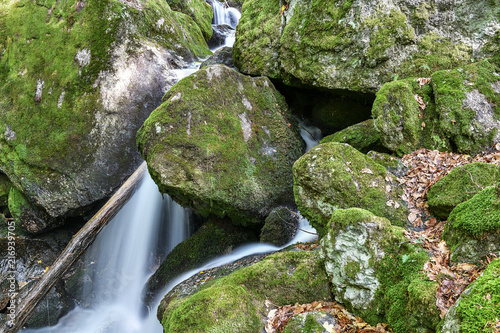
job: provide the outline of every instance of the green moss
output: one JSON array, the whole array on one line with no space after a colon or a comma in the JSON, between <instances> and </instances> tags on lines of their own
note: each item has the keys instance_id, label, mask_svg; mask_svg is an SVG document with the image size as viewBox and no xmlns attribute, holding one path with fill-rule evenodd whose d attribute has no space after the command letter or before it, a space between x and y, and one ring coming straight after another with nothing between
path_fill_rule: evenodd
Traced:
<instances>
[{"instance_id":1,"label":"green moss","mask_svg":"<svg viewBox=\"0 0 500 333\"><path fill-rule=\"evenodd\" d=\"M379 299L385 307L385 318L390 326L396 333L415 332L419 332L423 329L427 331L434 331L440 320L439 315L439 311L436 305L436 292L438 287L438 283L433 281L429 281L422 269L424 263L429 259L428 255L425 251L413 252L413 249L403 247L399 249L394 248L389 254L385 256L379 270L379 277L381 284ZM373 320L371 324L377 324ZM367 321L370 322L368 317Z\"/></svg>"},{"instance_id":2,"label":"green moss","mask_svg":"<svg viewBox=\"0 0 500 333\"><path fill-rule=\"evenodd\" d=\"M476 281L471 292L467 295L462 295L458 304L456 311L461 321L460 328L460 332L466 333L481 332L493 332L497 321L500 316L500 260L497 259L490 263L485 271Z\"/></svg>"},{"instance_id":3,"label":"green moss","mask_svg":"<svg viewBox=\"0 0 500 333\"><path fill-rule=\"evenodd\" d=\"M373 119L370 119L351 126L333 134L323 138L320 143L333 142L340 142L347 143L361 152L366 153L371 150L387 150L382 145L379 133L375 129L373 123Z\"/></svg>"},{"instance_id":4,"label":"green moss","mask_svg":"<svg viewBox=\"0 0 500 333\"><path fill-rule=\"evenodd\" d=\"M387 218L395 225L405 225L407 208L400 203L400 190L395 182L395 177L382 166L350 146L345 144L331 142L322 144L312 149L294 163L294 191L296 203L301 213L316 229L321 236L325 234L325 227L336 209L356 207L366 209L379 216ZM386 191L386 185L391 190Z\"/></svg>"},{"instance_id":5,"label":"green moss","mask_svg":"<svg viewBox=\"0 0 500 333\"><path fill-rule=\"evenodd\" d=\"M447 38L444 38L433 33L431 33L420 37L418 41L418 49L417 53L412 54L411 58L401 63L399 74L403 77L417 76L421 77L425 77L429 76L437 70L452 69L469 64L473 61L471 47L465 44L456 44Z\"/></svg>"},{"instance_id":6,"label":"green moss","mask_svg":"<svg viewBox=\"0 0 500 333\"><path fill-rule=\"evenodd\" d=\"M165 332L258 332L263 325L259 319L267 314L264 302L267 299L277 305L282 305L298 303L308 303L316 300L329 299L329 289L326 277L317 258L317 254L313 252L300 251L278 253L270 256L258 263L238 270L225 277L212 280L191 296L177 298L167 295L170 299L165 311L162 316L162 323Z\"/></svg>"},{"instance_id":7,"label":"green moss","mask_svg":"<svg viewBox=\"0 0 500 333\"><path fill-rule=\"evenodd\" d=\"M427 195L429 207L434 215L447 220L449 214L457 205L470 199L484 188L495 184L500 181L500 175L499 166L487 163L481 163L477 162L455 168L447 175L442 178L431 187Z\"/></svg>"},{"instance_id":8,"label":"green moss","mask_svg":"<svg viewBox=\"0 0 500 333\"><path fill-rule=\"evenodd\" d=\"M176 0L166 0L172 10L181 12L185 14L190 16L196 23L198 25L206 40L208 40L211 38L213 31L211 24L213 17L213 11L211 6L203 0L190 0L186 1Z\"/></svg>"},{"instance_id":9,"label":"green moss","mask_svg":"<svg viewBox=\"0 0 500 333\"><path fill-rule=\"evenodd\" d=\"M0 207L3 206L7 206L9 193L12 186L11 182L10 181L6 175L2 174L0 174Z\"/></svg>"},{"instance_id":10,"label":"green moss","mask_svg":"<svg viewBox=\"0 0 500 333\"><path fill-rule=\"evenodd\" d=\"M195 268L208 261L224 253L228 253L234 248L242 244L256 241L257 237L255 231L245 229L233 226L230 221L213 218L208 221L193 235L186 240L178 244L167 256L156 271L148 281L147 288L148 297L150 296L154 297L162 289L175 277L183 273Z\"/></svg>"},{"instance_id":11,"label":"green moss","mask_svg":"<svg viewBox=\"0 0 500 333\"><path fill-rule=\"evenodd\" d=\"M290 176L292 164L302 153L302 142L292 120L284 99L267 78L250 78L237 73L225 66L216 65L206 67L177 83L167 94L162 105L152 113L138 133L137 140L139 148L148 164L153 178L163 193L168 193L183 205L190 206L203 215L230 216L233 221L240 224L261 223L273 207L292 202ZM242 118L251 125L245 135L242 129Z\"/></svg>"},{"instance_id":12,"label":"green moss","mask_svg":"<svg viewBox=\"0 0 500 333\"><path fill-rule=\"evenodd\" d=\"M333 212L328 225L328 229L334 228L338 228L338 226L344 226L360 222L368 222L378 218L376 215L367 210L358 208L350 208L348 209L339 209Z\"/></svg>"},{"instance_id":13,"label":"green moss","mask_svg":"<svg viewBox=\"0 0 500 333\"><path fill-rule=\"evenodd\" d=\"M500 229L500 197L497 191L497 187L488 187L475 195L470 199L456 206L449 215L449 221L445 228L443 236L452 247L456 242L446 238L450 228L453 228L455 232L460 232L471 236L478 237L484 233L494 231Z\"/></svg>"},{"instance_id":14,"label":"green moss","mask_svg":"<svg viewBox=\"0 0 500 333\"><path fill-rule=\"evenodd\" d=\"M415 39L415 33L412 27L408 24L406 15L405 15L398 9L393 9L388 13L380 12L375 17L366 19L364 23L371 31L369 46L365 53L368 63L373 66L389 59L389 54L386 52L393 47L393 45L398 44L402 45L409 44Z\"/></svg>"}]
</instances>

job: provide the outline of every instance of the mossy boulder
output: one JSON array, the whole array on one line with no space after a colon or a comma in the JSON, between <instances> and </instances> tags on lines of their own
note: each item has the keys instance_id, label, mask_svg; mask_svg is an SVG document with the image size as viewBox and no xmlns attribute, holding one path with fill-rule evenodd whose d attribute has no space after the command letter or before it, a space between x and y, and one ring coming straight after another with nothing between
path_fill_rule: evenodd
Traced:
<instances>
[{"instance_id":1,"label":"mossy boulder","mask_svg":"<svg viewBox=\"0 0 500 333\"><path fill-rule=\"evenodd\" d=\"M129 176L142 161L135 147L135 133L153 109L160 105L162 96L172 82L172 70L210 53L199 28L189 16L171 10L162 0L147 0L129 5L114 0L92 1L23 1L0 2L0 149L0 168L19 191L23 192L30 202L44 210L53 218L81 214L81 209L107 196Z\"/></svg>"},{"instance_id":2,"label":"mossy boulder","mask_svg":"<svg viewBox=\"0 0 500 333\"><path fill-rule=\"evenodd\" d=\"M204 37L207 42L211 37L213 32L211 23L213 18L213 10L211 6L204 0L167 0L168 4L173 11L178 11L190 16L196 23L200 29Z\"/></svg>"},{"instance_id":3,"label":"mossy boulder","mask_svg":"<svg viewBox=\"0 0 500 333\"><path fill-rule=\"evenodd\" d=\"M260 242L267 243L277 246L283 246L292 240L296 233L299 223L299 215L286 207L278 207L272 211L266 219L263 228L261 229Z\"/></svg>"},{"instance_id":4,"label":"mossy boulder","mask_svg":"<svg viewBox=\"0 0 500 333\"><path fill-rule=\"evenodd\" d=\"M166 295L160 306L159 318L164 328L164 332L260 332L264 327L268 311L265 301L268 300L278 306L297 303L309 303L315 300L330 300L329 285L316 251L289 251L271 255L256 264L236 270L227 276L207 282L194 293L183 294L178 290L173 290Z\"/></svg>"},{"instance_id":5,"label":"mossy boulder","mask_svg":"<svg viewBox=\"0 0 500 333\"><path fill-rule=\"evenodd\" d=\"M490 263L481 276L476 279L474 283L470 285L468 289L462 293L460 297L455 304L447 313L440 326L438 332L443 333L457 333L494 332L495 326L500 314L500 282L499 278L500 272L500 260L496 259Z\"/></svg>"},{"instance_id":6,"label":"mossy boulder","mask_svg":"<svg viewBox=\"0 0 500 333\"><path fill-rule=\"evenodd\" d=\"M486 188L475 195L470 199L456 206L450 214L442 236L451 250L450 261L454 263L459 263L464 262L473 264L477 264L482 260L484 261L491 252L500 256L500 189L498 184L496 187L490 187Z\"/></svg>"},{"instance_id":7,"label":"mossy boulder","mask_svg":"<svg viewBox=\"0 0 500 333\"><path fill-rule=\"evenodd\" d=\"M387 149L382 146L379 133L375 129L372 118L367 120L353 125L331 135L329 135L323 138L320 143L333 142L347 143L361 152L365 154L372 150L378 150L387 151Z\"/></svg>"},{"instance_id":8,"label":"mossy boulder","mask_svg":"<svg viewBox=\"0 0 500 333\"><path fill-rule=\"evenodd\" d=\"M294 165L294 192L297 205L302 216L308 219L312 226L316 228L322 238L326 233L326 227L333 212L337 209L342 209L354 207L363 208L388 219L395 225L407 225L408 209L401 200L402 188L398 186L397 179L382 166L349 145L342 143L331 142L318 145L300 158Z\"/></svg>"},{"instance_id":9,"label":"mossy boulder","mask_svg":"<svg viewBox=\"0 0 500 333\"><path fill-rule=\"evenodd\" d=\"M432 213L436 216L443 219L447 219L450 213L457 205L470 199L476 194L486 187L493 186L500 181L500 166L492 164L476 162L455 168L448 174L443 177L430 188L427 195L427 202Z\"/></svg>"},{"instance_id":10,"label":"mossy boulder","mask_svg":"<svg viewBox=\"0 0 500 333\"><path fill-rule=\"evenodd\" d=\"M197 267L206 262L218 256L231 253L234 248L245 243L254 242L258 240L258 232L239 227L232 225L230 220L224 220L212 218L201 226L191 237L177 245L165 258L155 273L149 278L145 288L144 299L149 304L155 300L159 291L161 291L171 280L179 275Z\"/></svg>"},{"instance_id":11,"label":"mossy boulder","mask_svg":"<svg viewBox=\"0 0 500 333\"><path fill-rule=\"evenodd\" d=\"M191 207L203 215L213 214L220 217L229 216L235 224L250 225L254 223L261 224L273 208L293 203L292 165L302 153L303 144L284 99L278 92L268 78L263 77L253 78L242 75L223 65L207 66L180 81L165 95L163 104L153 112L138 132L137 140L139 148L148 164L149 171L161 192L166 193L182 205Z\"/></svg>"},{"instance_id":12,"label":"mossy boulder","mask_svg":"<svg viewBox=\"0 0 500 333\"><path fill-rule=\"evenodd\" d=\"M409 153L421 147L443 151L452 151L469 154L477 153L488 148L500 140L500 134L498 130L500 123L500 87L499 69L486 60L476 64L469 65L452 70L439 71L432 74L427 82L411 78L387 83L377 92L376 97L372 110L375 128L379 132L382 143L387 149L400 155Z\"/></svg>"},{"instance_id":13,"label":"mossy boulder","mask_svg":"<svg viewBox=\"0 0 500 333\"><path fill-rule=\"evenodd\" d=\"M320 253L325 262L325 268L332 286L332 292L336 299L346 305L348 309L374 326L380 322L387 322L395 332L433 332L440 319L435 296L439 283L428 280L422 269L424 263L430 258L424 250L406 241L402 228L391 225L387 219L379 217L363 209L352 208L347 210L339 209L334 212L328 225L328 235L321 240Z\"/></svg>"},{"instance_id":14,"label":"mossy boulder","mask_svg":"<svg viewBox=\"0 0 500 333\"><path fill-rule=\"evenodd\" d=\"M235 48L235 63L242 72L254 75L267 75L293 85L304 85L334 90L345 90L375 93L385 83L397 78L416 76L428 76L436 70L454 68L495 53L494 48L483 46L493 44L497 38L490 32L498 21L498 8L493 1L461 0L452 4L433 1L418 3L410 0L398 1L324 0L312 1L300 0L290 1L288 9L281 16L279 9L284 2L276 0L267 1L264 5L260 0L246 0L242 8L242 16L238 27ZM475 42L471 35L483 36L481 43Z\"/></svg>"}]
</instances>

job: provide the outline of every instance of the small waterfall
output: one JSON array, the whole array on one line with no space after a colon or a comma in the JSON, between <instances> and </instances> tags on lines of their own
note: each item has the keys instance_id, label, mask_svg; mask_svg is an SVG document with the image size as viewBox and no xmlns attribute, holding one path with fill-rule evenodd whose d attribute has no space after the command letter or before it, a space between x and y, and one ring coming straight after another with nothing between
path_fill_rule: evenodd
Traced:
<instances>
[{"instance_id":1,"label":"small waterfall","mask_svg":"<svg viewBox=\"0 0 500 333\"><path fill-rule=\"evenodd\" d=\"M212 51L213 51L221 47L227 46L232 47L235 41L235 30L241 17L240 12L236 9L228 6L226 2L222 3L216 0L208 0L207 2L212 6L214 14L212 22L213 32L212 38L207 42Z\"/></svg>"},{"instance_id":2,"label":"small waterfall","mask_svg":"<svg viewBox=\"0 0 500 333\"><path fill-rule=\"evenodd\" d=\"M167 253L174 247L189 236L189 213L171 200L168 196L162 198L155 183L147 173L138 188L131 198L115 217L98 236L96 240L85 254L85 267L90 267L91 273L87 275L89 280L83 288L84 301L81 307L77 307L62 318L55 326L38 329L26 330L26 333L120 333L163 332L159 322L149 322L143 315L145 311L141 298L141 293L145 283ZM145 326L153 324L152 328L145 330Z\"/></svg>"},{"instance_id":3,"label":"small waterfall","mask_svg":"<svg viewBox=\"0 0 500 333\"><path fill-rule=\"evenodd\" d=\"M232 29L236 29L236 27L239 21L241 16L240 12L236 8L228 7L226 3L222 3L216 0L212 0L211 5L214 12L214 16L212 22L213 25L229 25Z\"/></svg>"},{"instance_id":4,"label":"small waterfall","mask_svg":"<svg viewBox=\"0 0 500 333\"><path fill-rule=\"evenodd\" d=\"M322 133L320 129L314 126L309 124L306 120L299 120L299 131L302 138L306 144L306 152L308 151L317 145L318 145L322 138Z\"/></svg>"}]
</instances>

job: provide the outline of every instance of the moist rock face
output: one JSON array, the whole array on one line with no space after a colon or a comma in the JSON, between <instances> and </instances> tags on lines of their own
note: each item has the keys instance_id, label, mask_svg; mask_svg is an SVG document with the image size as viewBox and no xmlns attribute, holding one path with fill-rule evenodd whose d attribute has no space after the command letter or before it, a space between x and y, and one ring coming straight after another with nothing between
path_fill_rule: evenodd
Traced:
<instances>
[{"instance_id":1,"label":"moist rock face","mask_svg":"<svg viewBox=\"0 0 500 333\"><path fill-rule=\"evenodd\" d=\"M162 192L167 193L183 206L189 206L203 215L229 216L236 224L248 225L254 223L261 224L274 207L293 203L292 164L302 154L303 142L297 132L285 101L268 79L263 77L251 78L240 74L223 65L207 66L180 81L165 95L163 104L153 112L138 132L137 140L139 148L148 165L150 173Z\"/></svg>"},{"instance_id":2,"label":"moist rock face","mask_svg":"<svg viewBox=\"0 0 500 333\"><path fill-rule=\"evenodd\" d=\"M334 210L356 207L365 209L388 219L395 225L406 225L408 208L401 201L402 189L398 187L397 179L382 166L349 145L342 143L331 142L318 145L300 158L294 165L294 190L296 202L301 214L314 226L321 236L325 235L325 228Z\"/></svg>"},{"instance_id":3,"label":"moist rock face","mask_svg":"<svg viewBox=\"0 0 500 333\"><path fill-rule=\"evenodd\" d=\"M278 207L272 211L266 219L260 235L260 242L267 243L277 246L283 246L292 240L297 232L299 223L299 215L288 208L284 207Z\"/></svg>"},{"instance_id":4,"label":"moist rock face","mask_svg":"<svg viewBox=\"0 0 500 333\"><path fill-rule=\"evenodd\" d=\"M135 148L135 133L154 108L161 104L161 98L177 78L169 71L210 53L198 26L188 15L173 11L163 2L156 0L143 1L133 8L119 1L105 0L81 2L62 2L46 1L42 5L29 1L16 2L10 1L0 3L0 24L3 28L0 39L0 169L10 180L15 188L24 194L28 201L55 219L80 214L83 208L107 196L124 181L142 161ZM35 233L52 228L59 223L35 224L29 231Z\"/></svg>"},{"instance_id":5,"label":"moist rock face","mask_svg":"<svg viewBox=\"0 0 500 333\"><path fill-rule=\"evenodd\" d=\"M428 76L439 69L452 69L471 62L475 59L495 54L498 50L496 32L498 7L492 1L454 0L415 2L411 0L394 1L328 0L314 1L290 0L288 9L281 15L279 9L283 3L277 0L268 1L264 4L258 0L249 0L244 3L235 45L235 63L242 72L254 75L266 75L292 85L304 85L334 90L344 90L375 93L385 83L397 78L416 76Z\"/></svg>"},{"instance_id":6,"label":"moist rock face","mask_svg":"<svg viewBox=\"0 0 500 333\"><path fill-rule=\"evenodd\" d=\"M406 243L402 228L391 225L387 219L378 217L368 211L357 208L335 210L329 222L327 235L321 240L320 254L324 262L326 272L331 283L333 295L355 314L363 318L372 325L382 322L388 323L395 332L433 332L440 320L439 311L436 305L436 291L439 283L428 280L422 269L423 265L429 258L425 251L411 244Z\"/></svg>"},{"instance_id":7,"label":"moist rock face","mask_svg":"<svg viewBox=\"0 0 500 333\"><path fill-rule=\"evenodd\" d=\"M486 60L478 63L451 70L437 71L428 78L405 79L387 83L377 92L376 97L372 110L375 128L379 133L383 146L399 155L406 154L421 147L443 151L452 151L460 153L474 154L487 149L500 140L500 109L499 68Z\"/></svg>"}]
</instances>

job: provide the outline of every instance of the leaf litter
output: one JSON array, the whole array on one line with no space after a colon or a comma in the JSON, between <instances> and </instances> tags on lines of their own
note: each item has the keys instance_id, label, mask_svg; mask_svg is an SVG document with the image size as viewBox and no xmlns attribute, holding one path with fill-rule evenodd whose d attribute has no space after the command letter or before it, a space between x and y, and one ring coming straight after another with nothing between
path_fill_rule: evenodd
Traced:
<instances>
[{"instance_id":1,"label":"leaf litter","mask_svg":"<svg viewBox=\"0 0 500 333\"><path fill-rule=\"evenodd\" d=\"M478 266L465 263L449 266L450 251L441 237L446 221L439 221L429 213L426 197L430 187L456 167L475 162L482 162L500 165L500 143L496 143L490 150L472 157L468 155L442 152L422 148L409 154L403 156L402 161L409 169L405 176L398 178L399 183L406 186L402 198L407 203L409 210L408 220L415 230L404 231L409 241L415 244L419 244L431 254L431 260L425 264L423 268L430 280L439 282L439 287L436 294L436 305L440 310L442 319L449 308L454 304L461 294L482 272L491 261L497 257L491 253L485 262Z\"/></svg>"}]
</instances>

